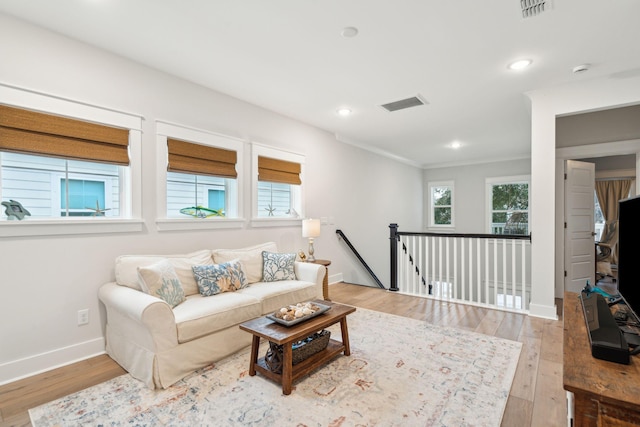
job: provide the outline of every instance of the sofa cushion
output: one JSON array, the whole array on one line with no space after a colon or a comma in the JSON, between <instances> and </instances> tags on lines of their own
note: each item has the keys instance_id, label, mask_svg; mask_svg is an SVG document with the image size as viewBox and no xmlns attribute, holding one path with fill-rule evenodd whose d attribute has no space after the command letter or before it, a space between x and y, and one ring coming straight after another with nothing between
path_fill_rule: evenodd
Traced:
<instances>
[{"instance_id":1,"label":"sofa cushion","mask_svg":"<svg viewBox=\"0 0 640 427\"><path fill-rule=\"evenodd\" d=\"M258 245L240 249L216 249L212 251L213 261L218 264L228 262L235 259L239 259L242 265L242 268L246 276L248 283L253 283L262 281L263 273L263 264L262 251L277 252L277 246L273 241Z\"/></svg>"},{"instance_id":2,"label":"sofa cushion","mask_svg":"<svg viewBox=\"0 0 640 427\"><path fill-rule=\"evenodd\" d=\"M183 302L185 298L184 292L179 279L172 264L167 260L162 260L147 267L139 267L138 270L141 288L147 293L160 298L169 304L172 308Z\"/></svg>"},{"instance_id":3,"label":"sofa cushion","mask_svg":"<svg viewBox=\"0 0 640 427\"><path fill-rule=\"evenodd\" d=\"M187 342L260 316L261 312L261 302L252 295L244 295L239 292L228 292L211 297L204 297L198 294L187 297L186 301L174 308L174 314L177 330L179 343Z\"/></svg>"},{"instance_id":4,"label":"sofa cushion","mask_svg":"<svg viewBox=\"0 0 640 427\"><path fill-rule=\"evenodd\" d=\"M196 281L198 285L199 293L204 296L212 296L224 292L232 292L248 286L248 283L242 270L239 260L234 260L229 262L221 264L206 265L200 266L193 266L192 268Z\"/></svg>"},{"instance_id":5,"label":"sofa cushion","mask_svg":"<svg viewBox=\"0 0 640 427\"><path fill-rule=\"evenodd\" d=\"M311 282L294 280L289 281L267 282L260 282L254 283L249 287L233 293L252 297L258 300L262 301L262 314L269 314L274 312L284 306L291 304L312 300L317 298L317 293L316 284Z\"/></svg>"},{"instance_id":6,"label":"sofa cushion","mask_svg":"<svg viewBox=\"0 0 640 427\"><path fill-rule=\"evenodd\" d=\"M263 262L263 282L270 282L286 280L295 280L296 278L294 269L294 265L296 257L296 253L276 253L264 251L262 252Z\"/></svg>"},{"instance_id":7,"label":"sofa cushion","mask_svg":"<svg viewBox=\"0 0 640 427\"><path fill-rule=\"evenodd\" d=\"M189 254L167 255L124 255L117 257L115 265L115 277L118 284L138 290L142 290L138 278L137 268L149 266L165 259L169 260L174 267L186 296L198 294L198 287L192 269L192 265L202 265L213 264L210 250L200 250Z\"/></svg>"}]
</instances>

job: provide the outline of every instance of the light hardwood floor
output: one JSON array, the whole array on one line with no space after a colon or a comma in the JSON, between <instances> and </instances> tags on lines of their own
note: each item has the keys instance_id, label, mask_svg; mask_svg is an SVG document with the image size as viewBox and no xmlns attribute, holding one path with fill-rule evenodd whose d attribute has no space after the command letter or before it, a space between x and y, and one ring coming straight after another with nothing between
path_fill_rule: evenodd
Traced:
<instances>
[{"instance_id":1,"label":"light hardwood floor","mask_svg":"<svg viewBox=\"0 0 640 427\"><path fill-rule=\"evenodd\" d=\"M565 393L562 387L562 339L563 329L561 312L557 321L534 318L523 315L402 295L375 288L339 283L330 286L330 296L333 301L422 320L438 325L459 328L522 342L523 346L501 426L512 427L566 426L566 408ZM104 355L0 387L0 426L31 426L27 409L124 374L123 370L108 357ZM561 301L557 301L558 308L562 306Z\"/></svg>"}]
</instances>

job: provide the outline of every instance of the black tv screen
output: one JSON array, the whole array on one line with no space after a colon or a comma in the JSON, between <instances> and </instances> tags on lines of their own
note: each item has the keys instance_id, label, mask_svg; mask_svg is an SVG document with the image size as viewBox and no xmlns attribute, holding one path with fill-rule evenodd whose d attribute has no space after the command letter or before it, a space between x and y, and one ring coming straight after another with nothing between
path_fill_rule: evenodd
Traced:
<instances>
[{"instance_id":1,"label":"black tv screen","mask_svg":"<svg viewBox=\"0 0 640 427\"><path fill-rule=\"evenodd\" d=\"M618 289L630 308L636 315L640 314L640 196L626 199L619 201L618 222L619 231L618 250Z\"/></svg>"}]
</instances>

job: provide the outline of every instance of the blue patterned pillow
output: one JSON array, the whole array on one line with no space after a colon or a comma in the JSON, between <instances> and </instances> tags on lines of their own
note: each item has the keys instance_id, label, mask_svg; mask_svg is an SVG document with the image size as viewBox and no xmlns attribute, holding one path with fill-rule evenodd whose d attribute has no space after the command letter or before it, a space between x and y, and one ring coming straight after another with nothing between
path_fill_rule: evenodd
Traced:
<instances>
[{"instance_id":1,"label":"blue patterned pillow","mask_svg":"<svg viewBox=\"0 0 640 427\"><path fill-rule=\"evenodd\" d=\"M249 286L248 282L241 267L239 260L233 260L229 262L221 264L193 266L192 268L200 294L204 296L210 296L225 292L232 292Z\"/></svg>"},{"instance_id":2,"label":"blue patterned pillow","mask_svg":"<svg viewBox=\"0 0 640 427\"><path fill-rule=\"evenodd\" d=\"M296 257L296 253L273 253L265 251L262 252L263 260L263 282L270 282L286 280L296 280L294 266Z\"/></svg>"}]
</instances>

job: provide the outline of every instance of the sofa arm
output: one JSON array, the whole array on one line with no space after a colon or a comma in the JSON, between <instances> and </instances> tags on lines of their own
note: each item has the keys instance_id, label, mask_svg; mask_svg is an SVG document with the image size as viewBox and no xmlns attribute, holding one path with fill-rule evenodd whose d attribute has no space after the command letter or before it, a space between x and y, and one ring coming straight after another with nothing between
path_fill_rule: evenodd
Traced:
<instances>
[{"instance_id":1,"label":"sofa arm","mask_svg":"<svg viewBox=\"0 0 640 427\"><path fill-rule=\"evenodd\" d=\"M297 280L312 282L316 284L316 296L320 299L324 299L323 290L323 282L326 271L326 269L323 265L303 262L295 262L294 266L294 270Z\"/></svg>"},{"instance_id":2,"label":"sofa arm","mask_svg":"<svg viewBox=\"0 0 640 427\"><path fill-rule=\"evenodd\" d=\"M178 345L177 332L173 311L167 303L156 297L112 282L101 286L99 290L99 297L107 309L107 326L118 335L151 351L155 352L174 347Z\"/></svg>"}]
</instances>

